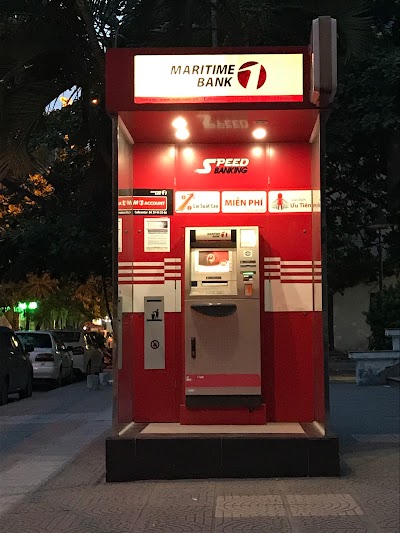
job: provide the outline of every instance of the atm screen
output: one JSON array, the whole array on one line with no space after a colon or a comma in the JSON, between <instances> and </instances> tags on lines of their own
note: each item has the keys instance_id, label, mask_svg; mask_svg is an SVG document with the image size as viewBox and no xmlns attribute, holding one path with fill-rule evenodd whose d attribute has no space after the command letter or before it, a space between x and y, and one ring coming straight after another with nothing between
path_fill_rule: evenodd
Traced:
<instances>
[{"instance_id":1,"label":"atm screen","mask_svg":"<svg viewBox=\"0 0 400 533\"><path fill-rule=\"evenodd\" d=\"M217 249L215 250L202 250L197 252L194 267L195 272L200 273L227 273L232 271L232 261L231 252L224 250Z\"/></svg>"}]
</instances>

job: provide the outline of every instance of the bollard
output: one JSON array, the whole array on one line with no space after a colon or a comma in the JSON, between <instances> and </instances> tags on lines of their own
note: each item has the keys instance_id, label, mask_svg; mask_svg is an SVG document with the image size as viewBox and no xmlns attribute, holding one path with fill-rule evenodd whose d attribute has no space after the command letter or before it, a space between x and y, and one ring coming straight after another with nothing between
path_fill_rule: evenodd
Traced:
<instances>
[{"instance_id":1,"label":"bollard","mask_svg":"<svg viewBox=\"0 0 400 533\"><path fill-rule=\"evenodd\" d=\"M99 376L95 374L91 374L93 375L87 375L87 388L90 390L99 390Z\"/></svg>"}]
</instances>

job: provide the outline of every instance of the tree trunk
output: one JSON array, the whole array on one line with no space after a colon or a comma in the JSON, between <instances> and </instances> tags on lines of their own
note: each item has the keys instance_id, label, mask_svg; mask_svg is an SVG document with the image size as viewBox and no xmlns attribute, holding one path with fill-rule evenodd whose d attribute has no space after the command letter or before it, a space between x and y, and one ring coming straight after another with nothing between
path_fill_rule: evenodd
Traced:
<instances>
[{"instance_id":1,"label":"tree trunk","mask_svg":"<svg viewBox=\"0 0 400 533\"><path fill-rule=\"evenodd\" d=\"M78 13L81 17L83 21L86 30L93 55L98 67L100 78L101 80L103 78L105 70L105 61L104 52L100 46L96 33L94 26L94 21L86 0L75 0L75 4L77 8Z\"/></svg>"}]
</instances>

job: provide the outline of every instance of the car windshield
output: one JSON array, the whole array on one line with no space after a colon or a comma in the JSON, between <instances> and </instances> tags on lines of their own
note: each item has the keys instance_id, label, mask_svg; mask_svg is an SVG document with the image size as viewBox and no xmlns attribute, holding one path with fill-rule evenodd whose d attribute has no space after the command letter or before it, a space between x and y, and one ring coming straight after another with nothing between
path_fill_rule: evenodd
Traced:
<instances>
[{"instance_id":1,"label":"car windshield","mask_svg":"<svg viewBox=\"0 0 400 533\"><path fill-rule=\"evenodd\" d=\"M57 337L65 344L72 343L76 343L80 341L80 332L61 331L57 331Z\"/></svg>"},{"instance_id":2,"label":"car windshield","mask_svg":"<svg viewBox=\"0 0 400 533\"><path fill-rule=\"evenodd\" d=\"M51 348L52 346L51 338L49 334L41 333L16 333L24 345L32 345L36 348Z\"/></svg>"}]
</instances>

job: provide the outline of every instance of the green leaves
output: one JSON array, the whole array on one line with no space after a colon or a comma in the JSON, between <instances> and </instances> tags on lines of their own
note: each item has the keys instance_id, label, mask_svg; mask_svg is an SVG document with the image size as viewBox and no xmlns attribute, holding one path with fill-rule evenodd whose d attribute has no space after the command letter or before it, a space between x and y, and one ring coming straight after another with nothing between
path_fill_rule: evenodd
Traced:
<instances>
[{"instance_id":1,"label":"green leaves","mask_svg":"<svg viewBox=\"0 0 400 533\"><path fill-rule=\"evenodd\" d=\"M389 338L385 337L385 328L400 328L400 280L393 285L385 288L380 292L372 295L369 310L366 314L366 323L370 326L372 334L369 340L369 349L391 349L391 343Z\"/></svg>"}]
</instances>

